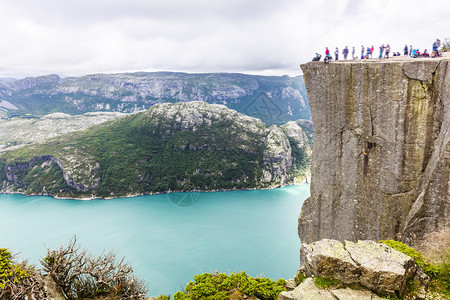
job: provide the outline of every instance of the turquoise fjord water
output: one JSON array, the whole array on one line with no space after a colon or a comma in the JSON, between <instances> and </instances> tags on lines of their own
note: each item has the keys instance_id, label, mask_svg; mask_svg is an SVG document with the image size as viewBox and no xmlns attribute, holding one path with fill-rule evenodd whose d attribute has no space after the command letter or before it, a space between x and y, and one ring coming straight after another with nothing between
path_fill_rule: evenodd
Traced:
<instances>
[{"instance_id":1,"label":"turquoise fjord water","mask_svg":"<svg viewBox=\"0 0 450 300\"><path fill-rule=\"evenodd\" d=\"M200 193L181 193L88 201L55 199L50 197L13 195L0 194L0 247L6 247L20 254L19 258L28 258L30 263L38 264L38 260L46 254L46 248L55 249L75 235L81 246L96 255L112 250L120 257L124 256L133 267L137 276L145 281L150 289L149 295L172 294L181 289L197 274L216 271L228 273L246 271L248 275L278 278L292 278L299 266L299 252L300 242L297 235L297 218L303 202L309 195L309 184L262 191L239 191Z\"/></svg>"}]
</instances>

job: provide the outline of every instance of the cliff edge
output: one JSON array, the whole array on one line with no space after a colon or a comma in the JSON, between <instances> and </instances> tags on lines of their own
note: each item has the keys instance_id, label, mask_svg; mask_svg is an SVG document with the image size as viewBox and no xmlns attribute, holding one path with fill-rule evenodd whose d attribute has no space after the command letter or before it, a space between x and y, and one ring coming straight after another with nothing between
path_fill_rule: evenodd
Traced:
<instances>
[{"instance_id":1,"label":"cliff edge","mask_svg":"<svg viewBox=\"0 0 450 300\"><path fill-rule=\"evenodd\" d=\"M397 239L412 245L419 241L428 233L450 227L450 198L449 194L450 148L450 55L439 59L413 59L354 61L335 62L327 64L320 62L310 62L302 65L314 126L314 144L311 170L312 174L311 195L304 203L299 217L298 232L302 242L310 243L325 238L356 241L363 240Z\"/></svg>"}]
</instances>

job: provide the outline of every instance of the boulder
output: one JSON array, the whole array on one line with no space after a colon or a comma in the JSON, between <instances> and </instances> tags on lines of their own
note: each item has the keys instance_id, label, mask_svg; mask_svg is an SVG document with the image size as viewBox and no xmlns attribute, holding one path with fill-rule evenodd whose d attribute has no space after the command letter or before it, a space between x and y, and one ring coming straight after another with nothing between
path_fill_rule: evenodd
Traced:
<instances>
[{"instance_id":1,"label":"boulder","mask_svg":"<svg viewBox=\"0 0 450 300\"><path fill-rule=\"evenodd\" d=\"M359 283L360 270L357 264L353 260L340 241L325 239L311 244L302 244L300 252L300 259L302 267L304 267L306 274L323 277L333 277L347 284Z\"/></svg>"},{"instance_id":2,"label":"boulder","mask_svg":"<svg viewBox=\"0 0 450 300\"><path fill-rule=\"evenodd\" d=\"M413 277L416 271L416 265L414 261L411 257L391 248L384 244L371 241L359 241L355 243L349 241L345 241L345 248L348 252L354 261L358 264L361 271L360 282L361 285L377 292L395 297L400 298L405 290L407 281Z\"/></svg>"},{"instance_id":3,"label":"boulder","mask_svg":"<svg viewBox=\"0 0 450 300\"><path fill-rule=\"evenodd\" d=\"M335 278L341 281L345 284L358 284L363 287L381 294L399 298L403 295L408 280L414 277L417 268L415 263L412 258L383 244L371 241L359 241L355 243L347 241L344 243L334 240L325 239L311 244L302 244L300 252L301 263L306 275Z\"/></svg>"}]
</instances>

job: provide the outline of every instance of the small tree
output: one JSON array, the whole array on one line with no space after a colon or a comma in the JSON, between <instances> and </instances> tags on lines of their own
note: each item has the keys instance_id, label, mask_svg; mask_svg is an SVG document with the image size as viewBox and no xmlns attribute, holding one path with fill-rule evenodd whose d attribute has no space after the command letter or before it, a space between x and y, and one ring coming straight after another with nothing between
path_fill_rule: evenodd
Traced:
<instances>
[{"instance_id":1,"label":"small tree","mask_svg":"<svg viewBox=\"0 0 450 300\"><path fill-rule=\"evenodd\" d=\"M23 261L19 263L15 262L13 254L5 248L0 248L0 299L9 299L13 300L26 299L44 299L45 294L44 289L43 279L39 272L32 266L27 264L27 261Z\"/></svg>"},{"instance_id":2,"label":"small tree","mask_svg":"<svg viewBox=\"0 0 450 300\"><path fill-rule=\"evenodd\" d=\"M61 246L58 250L52 251L47 248L47 256L41 262L43 269L54 281L61 289L67 299L74 299L93 298L103 295L116 295L121 299L144 299L147 292L147 289L142 281L138 280L132 275L133 269L128 264L124 263L124 257L120 261L116 261L116 256L113 252L103 253L99 257L95 257L89 254L76 243L76 237L69 240L67 246Z\"/></svg>"},{"instance_id":3,"label":"small tree","mask_svg":"<svg viewBox=\"0 0 450 300\"><path fill-rule=\"evenodd\" d=\"M442 44L442 46L441 50L444 51L449 51L450 49L450 38L445 38Z\"/></svg>"}]
</instances>

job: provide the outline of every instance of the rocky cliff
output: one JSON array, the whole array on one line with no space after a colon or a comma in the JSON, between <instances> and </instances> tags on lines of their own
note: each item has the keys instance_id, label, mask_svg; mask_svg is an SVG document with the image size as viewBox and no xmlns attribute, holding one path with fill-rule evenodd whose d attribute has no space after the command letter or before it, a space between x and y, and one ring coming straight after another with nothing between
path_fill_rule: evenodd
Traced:
<instances>
[{"instance_id":1,"label":"rocky cliff","mask_svg":"<svg viewBox=\"0 0 450 300\"><path fill-rule=\"evenodd\" d=\"M450 150L450 61L448 57L441 59L424 59L355 61L330 63L312 62L302 65L314 126L314 143L312 165L311 197L305 201L299 219L299 235L302 241L308 243L325 238L356 241L361 240L397 239L413 244L426 234L450 226L450 200L449 196Z\"/></svg>"},{"instance_id":2,"label":"rocky cliff","mask_svg":"<svg viewBox=\"0 0 450 300\"><path fill-rule=\"evenodd\" d=\"M25 114L45 115L50 113L59 112L70 114L78 114L101 111L128 113L145 110L158 103L167 103L197 101L202 101L214 104L221 104L245 114L261 119L267 124L281 124L299 119L310 119L310 112L306 97L306 92L302 77L279 76L258 76L242 74L221 73L197 74L166 72L160 72L150 73L140 72L138 73L110 74L96 74L79 77L63 78L57 75L51 75L27 78L14 81L0 82L0 116L11 116Z\"/></svg>"}]
</instances>

